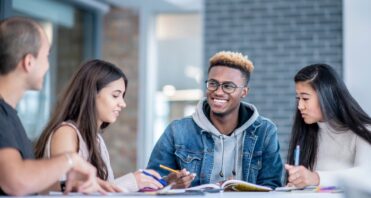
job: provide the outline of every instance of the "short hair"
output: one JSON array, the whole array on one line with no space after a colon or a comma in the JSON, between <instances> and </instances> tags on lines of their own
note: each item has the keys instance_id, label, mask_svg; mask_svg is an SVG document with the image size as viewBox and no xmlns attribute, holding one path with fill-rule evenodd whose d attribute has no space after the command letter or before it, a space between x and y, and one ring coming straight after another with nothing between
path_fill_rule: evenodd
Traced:
<instances>
[{"instance_id":1,"label":"short hair","mask_svg":"<svg viewBox=\"0 0 371 198\"><path fill-rule=\"evenodd\" d=\"M32 20L22 17L13 17L0 21L0 75L5 75L14 70L19 61L27 54L31 54L37 58L41 45L41 26Z\"/></svg>"},{"instance_id":2,"label":"short hair","mask_svg":"<svg viewBox=\"0 0 371 198\"><path fill-rule=\"evenodd\" d=\"M248 57L238 52L225 51L221 51L212 56L209 61L209 67L208 72L215 66L224 66L240 70L243 75L246 79L246 84L248 84L250 78L250 74L251 74L254 68L252 61L248 59Z\"/></svg>"}]
</instances>

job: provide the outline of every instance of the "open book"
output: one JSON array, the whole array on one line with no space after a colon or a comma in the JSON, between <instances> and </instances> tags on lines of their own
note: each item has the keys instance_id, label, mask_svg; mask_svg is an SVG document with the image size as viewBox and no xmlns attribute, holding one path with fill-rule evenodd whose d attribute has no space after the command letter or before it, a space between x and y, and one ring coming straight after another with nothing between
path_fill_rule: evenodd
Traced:
<instances>
[{"instance_id":1,"label":"open book","mask_svg":"<svg viewBox=\"0 0 371 198\"><path fill-rule=\"evenodd\" d=\"M186 190L197 190L206 191L212 189L218 189L226 191L238 191L245 192L249 191L260 192L266 192L271 191L273 190L269 187L259 185L239 180L228 180L220 184L205 184L189 188Z\"/></svg>"}]
</instances>

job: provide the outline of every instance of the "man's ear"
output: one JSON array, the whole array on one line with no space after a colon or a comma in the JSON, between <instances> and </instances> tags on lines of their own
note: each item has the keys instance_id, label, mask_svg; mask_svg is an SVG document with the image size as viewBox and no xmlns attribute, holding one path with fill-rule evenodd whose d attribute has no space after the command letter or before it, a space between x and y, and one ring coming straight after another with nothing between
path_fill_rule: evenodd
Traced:
<instances>
[{"instance_id":1,"label":"man's ear","mask_svg":"<svg viewBox=\"0 0 371 198\"><path fill-rule=\"evenodd\" d=\"M32 69L35 63L35 59L33 55L29 53L25 55L21 61L22 67L26 72L30 72Z\"/></svg>"},{"instance_id":2,"label":"man's ear","mask_svg":"<svg viewBox=\"0 0 371 198\"><path fill-rule=\"evenodd\" d=\"M241 98L243 98L247 96L249 92L249 87L247 86L243 88Z\"/></svg>"}]
</instances>

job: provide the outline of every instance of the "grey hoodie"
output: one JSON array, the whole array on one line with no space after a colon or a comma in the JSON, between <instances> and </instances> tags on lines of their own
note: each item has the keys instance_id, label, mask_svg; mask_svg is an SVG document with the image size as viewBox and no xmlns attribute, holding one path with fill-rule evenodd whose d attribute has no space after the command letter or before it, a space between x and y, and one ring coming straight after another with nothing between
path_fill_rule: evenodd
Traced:
<instances>
[{"instance_id":1,"label":"grey hoodie","mask_svg":"<svg viewBox=\"0 0 371 198\"><path fill-rule=\"evenodd\" d=\"M224 135L218 131L205 114L203 108L204 102L206 101L206 97L198 103L195 113L192 115L193 119L198 126L207 132L211 134L214 141L214 158L211 176L210 179L210 183L216 183L227 179L231 177L235 179L242 179L242 149L245 132L246 129L255 122L259 115L258 111L254 105L248 103L242 102L240 108L244 108L248 109L253 112L250 118L244 118L245 122L240 127L235 129L230 136Z\"/></svg>"}]
</instances>

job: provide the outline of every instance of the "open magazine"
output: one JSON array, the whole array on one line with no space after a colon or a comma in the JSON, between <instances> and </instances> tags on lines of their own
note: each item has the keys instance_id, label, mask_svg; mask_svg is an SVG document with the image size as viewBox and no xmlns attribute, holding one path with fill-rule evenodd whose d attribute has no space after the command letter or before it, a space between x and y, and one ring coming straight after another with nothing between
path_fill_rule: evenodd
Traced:
<instances>
[{"instance_id":1,"label":"open magazine","mask_svg":"<svg viewBox=\"0 0 371 198\"><path fill-rule=\"evenodd\" d=\"M249 192L251 191L256 192L266 192L271 191L273 190L269 187L259 185L239 180L228 180L220 184L205 184L189 188L187 190L202 190L206 191L212 189L218 189L226 191L230 191Z\"/></svg>"}]
</instances>

